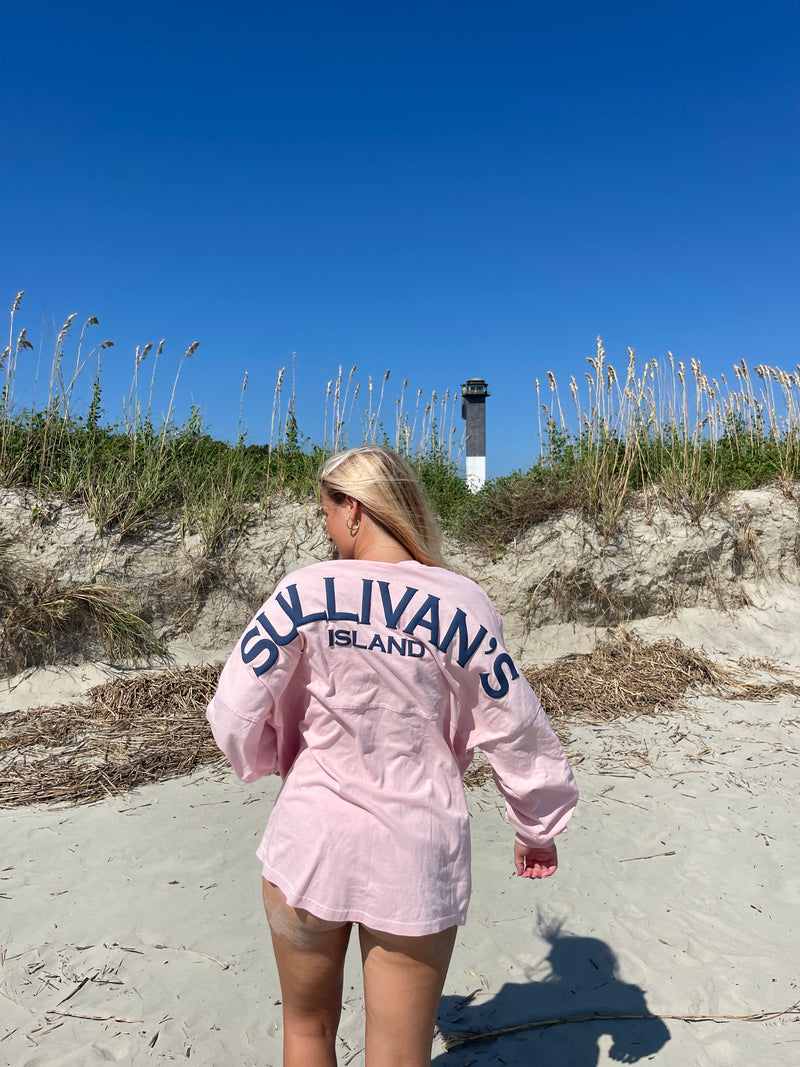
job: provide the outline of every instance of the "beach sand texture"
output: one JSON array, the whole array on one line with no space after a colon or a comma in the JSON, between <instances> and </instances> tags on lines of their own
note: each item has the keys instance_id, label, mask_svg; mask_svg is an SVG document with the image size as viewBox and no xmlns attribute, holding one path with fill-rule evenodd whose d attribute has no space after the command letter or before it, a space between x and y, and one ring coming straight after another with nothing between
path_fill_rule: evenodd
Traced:
<instances>
[{"instance_id":1,"label":"beach sand texture","mask_svg":"<svg viewBox=\"0 0 800 1067\"><path fill-rule=\"evenodd\" d=\"M797 862L800 815L800 712L796 695L735 702L707 692L678 709L602 723L571 720L567 742L583 797L569 830L559 842L561 866L555 878L539 883L512 876L510 832L492 784L471 791L474 890L468 925L460 931L443 999L433 1061L437 1066L559 1064L566 1067L641 1061L677 1067L794 1065L800 1058L800 992L800 880ZM219 1067L280 1064L280 993L260 902L259 867L253 854L279 783L272 779L246 787L220 768L210 767L81 807L0 808L0 1063L15 1067L186 1062ZM504 613L509 646L527 667L592 648L611 619L588 620L610 590L632 629L648 641L672 636L722 662L748 658L751 673L764 680L764 661L800 672L800 598L794 549L798 516L789 503L766 492L697 528L635 518L605 547L577 516L563 516L548 532L540 528L494 564L458 551L458 564L481 579ZM268 593L279 574L325 551L314 515L299 508L290 518L300 536L286 542L287 512L280 513L239 547L239 578L191 604L191 624L180 631L165 605L161 621L179 663L211 662L225 656L247 619L249 597ZM192 567L191 550L164 527L133 546L93 537L71 509L62 509L49 526L30 527L21 499L5 496L4 527L23 563L55 561L70 578L104 567L137 583ZM82 661L73 660L15 675L2 684L1 710L68 703L117 670L100 661ZM339 1063L363 1065L363 1008L356 944L347 963ZM465 1033L491 1035L458 1045Z\"/></svg>"}]
</instances>

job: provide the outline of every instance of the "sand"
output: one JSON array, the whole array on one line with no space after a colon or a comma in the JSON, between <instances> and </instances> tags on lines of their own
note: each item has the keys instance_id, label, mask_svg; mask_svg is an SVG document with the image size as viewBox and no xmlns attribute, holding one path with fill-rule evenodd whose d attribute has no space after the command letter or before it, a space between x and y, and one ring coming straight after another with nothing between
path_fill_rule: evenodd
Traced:
<instances>
[{"instance_id":1,"label":"sand","mask_svg":"<svg viewBox=\"0 0 800 1067\"><path fill-rule=\"evenodd\" d=\"M559 841L561 865L556 877L544 882L516 879L511 871L511 833L492 785L471 794L474 890L468 925L460 932L446 985L432 1058L437 1066L552 1064L569 1067L640 1061L671 1067L767 1067L800 1064L800 981L800 878L796 859L800 818L800 710L794 697L740 704L705 695L682 711L572 730L568 746L583 796L569 830ZM15 1067L91 1067L109 1062L143 1065L181 1061L212 1067L261 1067L281 1064L280 994L260 901L260 871L254 852L279 784L272 779L245 787L229 773L206 770L188 778L176 779L81 807L0 809L0 1063ZM766 657L800 670L800 587L774 579L748 588L749 607L724 613L697 604L636 621L630 626L649 641L669 634L716 657ZM68 702L115 671L101 661L27 671L3 683L0 710ZM511 620L510 631L524 635L523 662L533 665L562 653L590 648L603 630L573 622L540 622L537 629ZM356 943L348 958L339 1048L339 1063L362 1066L364 1014ZM229 643L201 644L173 643L179 663L211 661L228 653ZM529 1026L445 1051L447 1038ZM530 1028L532 1022L588 1016L594 1020ZM778 1012L757 1022L742 1018Z\"/></svg>"},{"instance_id":2,"label":"sand","mask_svg":"<svg viewBox=\"0 0 800 1067\"><path fill-rule=\"evenodd\" d=\"M558 1063L565 1067L645 1060L665 1065L790 1065L800 1061L798 1011L766 1021L609 1020L565 1023L493 1037L445 1051L445 1038L466 1030L485 1032L546 1019L586 1015L743 1016L788 1009L800 999L798 979L800 892L796 858L800 812L800 715L794 698L737 705L706 696L690 711L575 730L569 745L583 797L569 830L560 840L561 868L547 883L516 879L511 870L511 837L492 786L471 794L474 892L468 924L460 933L446 985L434 1055L436 1065ZM19 1067L186 1061L217 1067L280 1064L280 994L259 900L259 869L253 853L277 789L276 779L245 787L229 774L208 771L79 808L1 811L0 902L0 1062ZM800 667L800 597L789 589L769 608L751 609L738 620L695 608L663 625L715 653L766 655L783 632L782 661ZM36 671L14 681L14 703L66 700L97 678L98 668ZM348 960L339 1062L362 1065L363 1010L356 943ZM652 638L658 629L653 620L640 628Z\"/></svg>"}]
</instances>

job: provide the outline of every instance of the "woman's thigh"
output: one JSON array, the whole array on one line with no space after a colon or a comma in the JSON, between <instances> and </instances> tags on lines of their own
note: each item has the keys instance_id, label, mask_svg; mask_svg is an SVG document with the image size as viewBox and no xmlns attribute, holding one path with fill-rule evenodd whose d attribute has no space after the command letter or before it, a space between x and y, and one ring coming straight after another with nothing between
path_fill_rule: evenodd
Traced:
<instances>
[{"instance_id":1,"label":"woman's thigh","mask_svg":"<svg viewBox=\"0 0 800 1067\"><path fill-rule=\"evenodd\" d=\"M456 937L456 926L426 937L405 937L388 934L361 926L359 930L363 965L366 1018L366 1064L384 1067L419 1067L430 1064L430 1053L439 1002Z\"/></svg>"},{"instance_id":2,"label":"woman's thigh","mask_svg":"<svg viewBox=\"0 0 800 1067\"><path fill-rule=\"evenodd\" d=\"M326 1016L338 1018L341 1010L342 979L344 962L351 929L351 923L331 922L318 918L305 910L290 907L280 889L267 881L262 879L264 904L270 928L283 997L284 1016Z\"/></svg>"}]
</instances>

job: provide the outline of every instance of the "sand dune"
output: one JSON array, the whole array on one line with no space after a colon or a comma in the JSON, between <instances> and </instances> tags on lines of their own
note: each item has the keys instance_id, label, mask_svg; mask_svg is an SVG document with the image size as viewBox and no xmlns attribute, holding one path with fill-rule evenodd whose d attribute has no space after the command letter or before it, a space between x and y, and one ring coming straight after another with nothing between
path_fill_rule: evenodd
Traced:
<instances>
[{"instance_id":1,"label":"sand dune","mask_svg":"<svg viewBox=\"0 0 800 1067\"><path fill-rule=\"evenodd\" d=\"M468 926L460 933L445 991L433 1061L440 1065L557 1063L564 1067L643 1061L674 1067L767 1067L800 1063L800 1011L749 1021L744 1018L791 1009L800 999L798 981L800 890L796 855L800 828L800 713L795 696L736 703L708 694L683 710L598 725L573 724L568 741L583 799L560 846L561 867L555 878L540 884L512 877L511 837L492 786L471 793L474 891ZM280 1064L280 994L261 909L258 864L253 854L278 786L276 779L245 787L229 774L209 769L79 808L39 807L0 810L0 1063L15 1067L186 1062L219 1067ZM765 659L800 671L800 589L773 573L747 586L748 606L727 614L697 603L630 623L647 640L673 635L715 657ZM88 661L25 672L4 683L1 710L69 702L116 669ZM574 621L541 621L535 629L510 620L528 665L591 646L603 630ZM363 1010L357 952L348 959L339 1063L363 1065ZM202 646L195 635L172 644L180 662L210 661L228 652L228 642ZM485 1034L509 1028L514 1031L458 1045L465 1032ZM537 1020L596 1017L535 1028Z\"/></svg>"}]
</instances>

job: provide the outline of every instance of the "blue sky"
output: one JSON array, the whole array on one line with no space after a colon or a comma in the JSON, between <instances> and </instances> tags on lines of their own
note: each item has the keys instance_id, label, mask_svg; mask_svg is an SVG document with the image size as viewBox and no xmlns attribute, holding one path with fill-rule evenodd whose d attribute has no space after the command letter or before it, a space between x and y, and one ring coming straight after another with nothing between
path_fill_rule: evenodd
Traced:
<instances>
[{"instance_id":1,"label":"blue sky","mask_svg":"<svg viewBox=\"0 0 800 1067\"><path fill-rule=\"evenodd\" d=\"M360 438L358 412L370 374L378 382L391 369L384 415L391 428L396 390L405 377L411 394L452 391L468 376L488 379L487 463L490 476L531 465L538 451L534 379L552 369L566 397L569 375L581 378L601 334L609 360L623 370L629 345L643 359L698 359L709 376L743 359L795 369L800 332L800 63L800 10L794 2L544 5L535 2L271 3L57 4L47 1L6 12L0 115L0 307L27 291L16 325L25 326L47 366L55 335L68 314L99 317L93 340L115 340L103 363L104 405L113 419L130 382L136 345L167 340L157 378L156 409L165 411L181 355L194 340L200 347L180 371L178 418L197 403L213 436L236 437L243 376L250 373L242 411L250 441L269 440L275 375L295 355L296 408L301 431L322 442L326 383L355 364L361 389L350 440ZM36 353L20 363L18 399L30 402Z\"/></svg>"}]
</instances>

